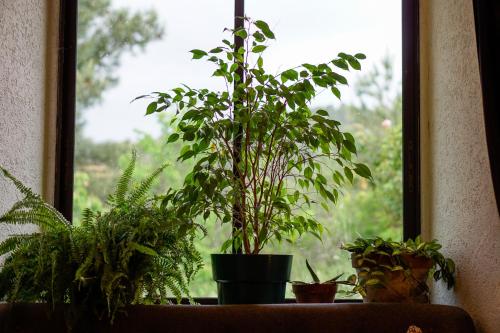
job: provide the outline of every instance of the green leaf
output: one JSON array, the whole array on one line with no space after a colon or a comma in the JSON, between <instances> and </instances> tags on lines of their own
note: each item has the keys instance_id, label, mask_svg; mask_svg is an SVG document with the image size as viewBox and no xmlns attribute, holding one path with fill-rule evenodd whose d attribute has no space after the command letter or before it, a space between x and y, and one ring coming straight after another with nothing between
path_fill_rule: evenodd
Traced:
<instances>
[{"instance_id":1,"label":"green leaf","mask_svg":"<svg viewBox=\"0 0 500 333\"><path fill-rule=\"evenodd\" d=\"M207 55L207 53L205 51L197 49L194 49L190 51L193 55L192 59L199 59Z\"/></svg>"},{"instance_id":2,"label":"green leaf","mask_svg":"<svg viewBox=\"0 0 500 333\"><path fill-rule=\"evenodd\" d=\"M256 31L252 34L255 40L255 41L260 43L265 41L266 38L265 37L260 31Z\"/></svg>"},{"instance_id":3,"label":"green leaf","mask_svg":"<svg viewBox=\"0 0 500 333\"><path fill-rule=\"evenodd\" d=\"M167 140L167 143L171 143L177 141L179 139L179 135L178 133L174 133L172 134L171 134Z\"/></svg>"},{"instance_id":4,"label":"green leaf","mask_svg":"<svg viewBox=\"0 0 500 333\"><path fill-rule=\"evenodd\" d=\"M291 69L284 71L281 75L282 82L286 82L287 80L291 80L295 81L298 80L299 76L298 72L292 69Z\"/></svg>"},{"instance_id":5,"label":"green leaf","mask_svg":"<svg viewBox=\"0 0 500 333\"><path fill-rule=\"evenodd\" d=\"M361 65L357 59L353 58L349 58L348 61L352 68L356 69L354 70L359 70L361 69Z\"/></svg>"},{"instance_id":6,"label":"green leaf","mask_svg":"<svg viewBox=\"0 0 500 333\"><path fill-rule=\"evenodd\" d=\"M257 63L260 69L261 68L263 67L263 58L259 56L258 61L257 59Z\"/></svg>"},{"instance_id":7,"label":"green leaf","mask_svg":"<svg viewBox=\"0 0 500 333\"><path fill-rule=\"evenodd\" d=\"M371 286L378 285L382 282L378 279L370 279L365 282L366 287L367 286Z\"/></svg>"},{"instance_id":8,"label":"green leaf","mask_svg":"<svg viewBox=\"0 0 500 333\"><path fill-rule=\"evenodd\" d=\"M209 53L219 53L223 51L224 50L220 47L217 47L209 51Z\"/></svg>"},{"instance_id":9,"label":"green leaf","mask_svg":"<svg viewBox=\"0 0 500 333\"><path fill-rule=\"evenodd\" d=\"M448 267L448 268L451 273L455 272L455 264L453 260L449 258L446 259L446 264Z\"/></svg>"},{"instance_id":10,"label":"green leaf","mask_svg":"<svg viewBox=\"0 0 500 333\"><path fill-rule=\"evenodd\" d=\"M191 132L185 132L183 136L183 140L186 141L193 141L195 138L195 133L190 131Z\"/></svg>"},{"instance_id":11,"label":"green leaf","mask_svg":"<svg viewBox=\"0 0 500 333\"><path fill-rule=\"evenodd\" d=\"M354 284L355 284L357 280L357 275L355 274L350 275L347 279L347 282Z\"/></svg>"},{"instance_id":12,"label":"green leaf","mask_svg":"<svg viewBox=\"0 0 500 333\"><path fill-rule=\"evenodd\" d=\"M352 134L348 132L345 132L344 135L345 139L353 143L354 144L355 144L355 140Z\"/></svg>"},{"instance_id":13,"label":"green leaf","mask_svg":"<svg viewBox=\"0 0 500 333\"><path fill-rule=\"evenodd\" d=\"M344 140L343 143L346 148L351 152L355 154L357 153L356 147L354 143L348 140Z\"/></svg>"},{"instance_id":14,"label":"green leaf","mask_svg":"<svg viewBox=\"0 0 500 333\"><path fill-rule=\"evenodd\" d=\"M253 46L252 52L256 53L260 53L264 51L267 47L267 46L262 45L258 45L254 47Z\"/></svg>"},{"instance_id":15,"label":"green leaf","mask_svg":"<svg viewBox=\"0 0 500 333\"><path fill-rule=\"evenodd\" d=\"M307 178L311 179L313 175L313 171L310 167L306 167L304 171L304 176Z\"/></svg>"},{"instance_id":16,"label":"green leaf","mask_svg":"<svg viewBox=\"0 0 500 333\"><path fill-rule=\"evenodd\" d=\"M366 59L366 55L362 53L358 53L354 55L355 58L363 60L364 59Z\"/></svg>"},{"instance_id":17,"label":"green leaf","mask_svg":"<svg viewBox=\"0 0 500 333\"><path fill-rule=\"evenodd\" d=\"M320 283L320 281L319 277L318 277L309 263L307 259L306 260L306 265L309 272L310 273L312 278L315 283Z\"/></svg>"},{"instance_id":18,"label":"green leaf","mask_svg":"<svg viewBox=\"0 0 500 333\"><path fill-rule=\"evenodd\" d=\"M352 185L353 181L353 174L351 170L347 167L344 167L344 173L348 179L351 183Z\"/></svg>"},{"instance_id":19,"label":"green leaf","mask_svg":"<svg viewBox=\"0 0 500 333\"><path fill-rule=\"evenodd\" d=\"M231 73L235 71L236 71L236 70L238 67L239 66L238 63L233 63L230 68L229 72Z\"/></svg>"},{"instance_id":20,"label":"green leaf","mask_svg":"<svg viewBox=\"0 0 500 333\"><path fill-rule=\"evenodd\" d=\"M157 108L157 102L153 102L149 104L147 108L146 115L152 114L152 113L156 112Z\"/></svg>"},{"instance_id":21,"label":"green leaf","mask_svg":"<svg viewBox=\"0 0 500 333\"><path fill-rule=\"evenodd\" d=\"M340 100L341 98L341 94L340 90L336 87L335 86L331 88L332 93Z\"/></svg>"},{"instance_id":22,"label":"green leaf","mask_svg":"<svg viewBox=\"0 0 500 333\"><path fill-rule=\"evenodd\" d=\"M259 20L258 20L254 23L257 28L259 28L266 37L271 39L275 39L275 37L274 33L270 30L269 26L266 22Z\"/></svg>"},{"instance_id":23,"label":"green leaf","mask_svg":"<svg viewBox=\"0 0 500 333\"><path fill-rule=\"evenodd\" d=\"M232 245L233 244L232 239L229 239L225 241L224 242L221 247L221 251L222 253L226 253L227 251Z\"/></svg>"},{"instance_id":24,"label":"green leaf","mask_svg":"<svg viewBox=\"0 0 500 333\"><path fill-rule=\"evenodd\" d=\"M344 275L344 273L341 273L339 274L333 278L325 282L326 283L332 282L336 282L340 277Z\"/></svg>"},{"instance_id":25,"label":"green leaf","mask_svg":"<svg viewBox=\"0 0 500 333\"><path fill-rule=\"evenodd\" d=\"M321 174L317 174L317 180L321 183L326 185L327 183L327 179Z\"/></svg>"},{"instance_id":26,"label":"green leaf","mask_svg":"<svg viewBox=\"0 0 500 333\"><path fill-rule=\"evenodd\" d=\"M190 145L186 145L182 147L179 154L182 156L183 155L192 148L191 147Z\"/></svg>"},{"instance_id":27,"label":"green leaf","mask_svg":"<svg viewBox=\"0 0 500 333\"><path fill-rule=\"evenodd\" d=\"M317 114L322 116L324 117L328 117L329 115L329 114L326 110L320 109L316 111Z\"/></svg>"},{"instance_id":28,"label":"green leaf","mask_svg":"<svg viewBox=\"0 0 500 333\"><path fill-rule=\"evenodd\" d=\"M335 65L335 66L345 70L347 70L349 69L348 65L344 59L336 59L331 62Z\"/></svg>"},{"instance_id":29,"label":"green leaf","mask_svg":"<svg viewBox=\"0 0 500 333\"><path fill-rule=\"evenodd\" d=\"M245 29L242 29L238 30L233 34L243 39L246 39L248 35L246 30Z\"/></svg>"},{"instance_id":30,"label":"green leaf","mask_svg":"<svg viewBox=\"0 0 500 333\"><path fill-rule=\"evenodd\" d=\"M348 83L347 79L343 76L337 73L333 72L329 73L330 77L331 76L337 81L342 84L347 85Z\"/></svg>"},{"instance_id":31,"label":"green leaf","mask_svg":"<svg viewBox=\"0 0 500 333\"><path fill-rule=\"evenodd\" d=\"M356 163L355 166L354 171L359 175L365 178L369 179L372 177L370 169L364 164L360 163Z\"/></svg>"},{"instance_id":32,"label":"green leaf","mask_svg":"<svg viewBox=\"0 0 500 333\"><path fill-rule=\"evenodd\" d=\"M149 255L152 256L158 256L158 253L154 250L151 248L140 244L135 242L129 242L128 245L131 248L143 254Z\"/></svg>"}]
</instances>

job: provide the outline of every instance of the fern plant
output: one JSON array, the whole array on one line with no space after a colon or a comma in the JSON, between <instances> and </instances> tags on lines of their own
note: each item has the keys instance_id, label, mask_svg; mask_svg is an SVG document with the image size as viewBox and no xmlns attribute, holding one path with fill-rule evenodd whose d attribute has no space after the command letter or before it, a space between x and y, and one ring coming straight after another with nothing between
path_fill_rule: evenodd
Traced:
<instances>
[{"instance_id":1,"label":"fern plant","mask_svg":"<svg viewBox=\"0 0 500 333\"><path fill-rule=\"evenodd\" d=\"M189 220L175 216L171 210L161 205L161 201L149 195L150 186L166 166L158 169L146 179L134 186L132 180L136 159L135 152L117 184L115 193L108 198L109 209L104 212L85 210L81 225L73 226L54 208L45 202L6 170L0 167L4 176L12 181L24 197L0 218L0 223L17 224L36 224L39 228L38 233L23 235L12 235L0 244L0 255L8 254L0 274L0 298L10 302L47 302L55 306L62 303L69 303L69 314L73 324L93 316L106 317L112 322L116 314L130 304L153 304L169 302L169 297L174 296L179 302L183 295L189 296L188 284L202 265L201 257L193 242L200 227Z\"/></svg>"}]
</instances>

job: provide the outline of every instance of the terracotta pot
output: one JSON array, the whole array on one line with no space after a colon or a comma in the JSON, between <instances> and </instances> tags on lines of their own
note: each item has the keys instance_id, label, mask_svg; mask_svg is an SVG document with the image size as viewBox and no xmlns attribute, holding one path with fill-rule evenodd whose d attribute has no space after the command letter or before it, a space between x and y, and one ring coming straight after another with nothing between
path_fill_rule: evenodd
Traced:
<instances>
[{"instance_id":1,"label":"terracotta pot","mask_svg":"<svg viewBox=\"0 0 500 333\"><path fill-rule=\"evenodd\" d=\"M401 254L400 258L406 266L410 268L410 274L408 277L404 271L397 271L383 270L384 275L378 277L382 282L381 284L372 286L366 286L366 296L363 298L364 302L387 302L410 303L429 303L428 287L427 284L428 274L433 265L432 259L424 257L407 254ZM359 274L361 266L368 267L373 267L377 264L365 261L361 264L360 259L364 258L361 255L353 254L351 256L353 268L357 269L359 279ZM378 255L376 256L366 256L364 257L376 261L378 265L393 265L395 258L391 258L386 256Z\"/></svg>"},{"instance_id":2,"label":"terracotta pot","mask_svg":"<svg viewBox=\"0 0 500 333\"><path fill-rule=\"evenodd\" d=\"M295 295L297 303L333 303L337 289L337 283L326 283L322 284L316 283L314 284L293 284L292 287L293 292Z\"/></svg>"}]
</instances>

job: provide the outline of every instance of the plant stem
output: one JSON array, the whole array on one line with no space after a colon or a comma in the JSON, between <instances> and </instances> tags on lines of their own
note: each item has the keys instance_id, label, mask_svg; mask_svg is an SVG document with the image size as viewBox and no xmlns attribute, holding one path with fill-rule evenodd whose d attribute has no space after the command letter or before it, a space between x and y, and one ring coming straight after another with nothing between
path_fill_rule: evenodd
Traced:
<instances>
[{"instance_id":1,"label":"plant stem","mask_svg":"<svg viewBox=\"0 0 500 333\"><path fill-rule=\"evenodd\" d=\"M239 167L241 160L241 149L243 129L239 120L239 110L237 106L238 101L234 101L234 121L237 126L236 132L233 139L233 183L235 187L235 193L236 193L233 205L233 211L232 230L233 236L232 253L242 253L241 247L236 248L235 239L236 235L242 231L245 235L247 230L244 230L242 221L244 217L242 213L242 187L238 179ZM244 0L235 0L235 12L234 29L236 31L244 27ZM243 81L243 64L239 64L239 65L235 72L239 75L240 80L234 80L234 90L236 90L237 85ZM243 39L240 37L235 35L234 39L235 49L236 53L239 48L243 46Z\"/></svg>"}]
</instances>

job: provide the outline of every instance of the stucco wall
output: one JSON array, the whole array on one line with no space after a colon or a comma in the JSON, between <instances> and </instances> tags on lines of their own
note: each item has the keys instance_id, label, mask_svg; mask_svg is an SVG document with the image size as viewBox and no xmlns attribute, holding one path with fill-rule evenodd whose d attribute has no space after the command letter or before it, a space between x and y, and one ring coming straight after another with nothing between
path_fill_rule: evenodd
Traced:
<instances>
[{"instance_id":1,"label":"stucco wall","mask_svg":"<svg viewBox=\"0 0 500 333\"><path fill-rule=\"evenodd\" d=\"M487 153L475 36L472 0L421 0L421 17L422 165L423 235L428 238L436 238L443 243L446 254L453 258L457 265L457 285L454 292L449 292L441 284L435 284L433 301L437 303L452 304L465 308L473 317L480 332L500 333L500 220L495 203Z\"/></svg>"},{"instance_id":2,"label":"stucco wall","mask_svg":"<svg viewBox=\"0 0 500 333\"><path fill-rule=\"evenodd\" d=\"M57 89L54 88L57 64L57 25L57 11L56 1L38 0L0 0L0 164L9 170L25 183L51 201L50 181L54 177L43 177L53 173L53 163L48 162L48 156L53 156L54 113ZM19 196L13 185L0 178L0 212L4 212ZM19 232L19 230L12 230L0 224L0 240L9 232Z\"/></svg>"}]
</instances>

